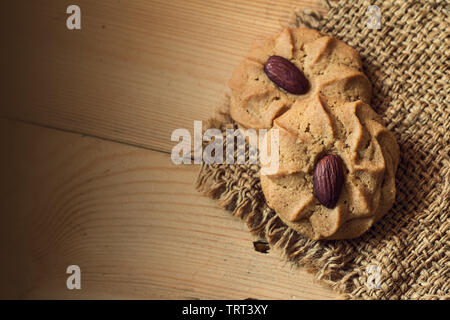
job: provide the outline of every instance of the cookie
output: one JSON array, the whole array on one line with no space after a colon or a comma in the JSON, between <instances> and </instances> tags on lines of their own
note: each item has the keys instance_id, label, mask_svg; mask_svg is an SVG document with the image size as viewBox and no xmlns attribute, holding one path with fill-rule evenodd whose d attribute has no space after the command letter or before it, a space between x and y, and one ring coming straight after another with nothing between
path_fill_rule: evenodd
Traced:
<instances>
[{"instance_id":1,"label":"cookie","mask_svg":"<svg viewBox=\"0 0 450 320\"><path fill-rule=\"evenodd\" d=\"M356 51L342 42L306 28L286 29L280 34L255 45L248 56L236 70L229 84L232 90L230 113L234 120L246 128L270 128L269 135L279 133L279 155L278 170L261 176L261 184L267 203L288 226L310 239L346 239L358 237L366 231L391 208L395 200L395 174L399 161L399 148L394 136L382 123L380 116L370 107L371 84L363 73L361 60ZM275 84L264 71L264 63L273 55L280 56L291 62L302 72L309 83L309 90L302 94L292 94ZM335 201L331 206L319 199L314 177L320 160L329 154L339 157L343 178ZM262 165L262 169L272 166L270 162ZM324 179L327 184L334 179Z\"/></svg>"},{"instance_id":2,"label":"cookie","mask_svg":"<svg viewBox=\"0 0 450 320\"><path fill-rule=\"evenodd\" d=\"M274 121L274 125L269 134L278 129L279 139L279 167L277 173L261 176L261 185L268 204L287 225L302 234L312 239L346 239L358 237L366 231L391 208L395 200L395 173L399 160L399 149L393 134L383 126L380 118L370 106L360 100L352 102L344 102L328 105L325 98L319 93L308 100L299 100L285 113ZM314 171L319 161L324 155L338 155L342 160L344 180L336 205L332 208L328 208L319 202L314 193Z\"/></svg>"},{"instance_id":3,"label":"cookie","mask_svg":"<svg viewBox=\"0 0 450 320\"><path fill-rule=\"evenodd\" d=\"M230 107L230 114L233 119L244 128L267 129L272 128L273 120L288 110L296 101L308 98L317 93L322 93L329 101L337 101L341 100L350 101L362 100L363 102L370 103L371 93L371 86L369 81L362 72L362 63L358 53L341 41L323 35L317 31L306 28L286 28L278 35L256 42L251 49L249 55L235 70L229 82L229 86L231 90ZM284 90L271 81L264 72L264 66L268 59L275 55L287 59L303 72L309 83L310 88L306 94L299 95L290 93Z\"/></svg>"}]
</instances>

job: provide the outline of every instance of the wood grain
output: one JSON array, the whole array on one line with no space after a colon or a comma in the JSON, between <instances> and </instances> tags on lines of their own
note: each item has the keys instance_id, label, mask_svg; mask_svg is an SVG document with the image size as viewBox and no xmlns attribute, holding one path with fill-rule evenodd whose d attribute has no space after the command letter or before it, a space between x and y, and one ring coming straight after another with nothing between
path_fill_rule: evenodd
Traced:
<instances>
[{"instance_id":1,"label":"wood grain","mask_svg":"<svg viewBox=\"0 0 450 320\"><path fill-rule=\"evenodd\" d=\"M193 188L197 168L193 166L175 167L167 154L105 141L111 140L165 152L171 150L170 133L177 128L184 127L192 130L193 120L206 120L223 101L229 76L255 39L277 31L285 23L293 6L319 8L314 1L279 0L203 1L198 0L152 1L76 1L82 11L82 31L68 31L65 26L67 2L54 0L32 1L20 0L6 3L6 27L0 29L7 50L2 50L5 96L0 111L0 116L35 124L41 127L10 120L0 120L1 184L0 252L5 259L0 268L0 296L10 298L70 298L239 299L249 298L308 299L337 298L331 290L315 282L302 270L293 270L272 250L265 254L254 251L251 237L243 223L217 207L214 202L198 194ZM66 290L66 266L77 263L82 268L82 291Z\"/></svg>"},{"instance_id":2,"label":"wood grain","mask_svg":"<svg viewBox=\"0 0 450 320\"><path fill-rule=\"evenodd\" d=\"M217 207L213 201L198 194L193 187L198 166L174 166L166 154L79 135L8 120L0 120L0 148L5 152L0 159L1 176L0 191L4 198L0 203L1 216L0 248L3 259L0 272L0 296L11 298L117 298L180 299L331 299L339 297L329 289L314 281L304 270L292 269L271 249L267 255L253 250L252 238L243 223ZM81 268L82 290L68 291L65 286L67 265L77 264Z\"/></svg>"},{"instance_id":3,"label":"wood grain","mask_svg":"<svg viewBox=\"0 0 450 320\"><path fill-rule=\"evenodd\" d=\"M223 103L227 82L233 70L244 56L255 39L277 32L287 21L293 7L320 8L315 0L243 0L225 1L221 0L127 1L77 1L82 13L82 30L70 31L65 27L67 2L61 1L17 1L8 2L8 31L3 37L7 44L5 73L7 95L2 114L7 117L160 150L169 151L173 145L169 136L175 128L193 129L193 120L206 120Z\"/></svg>"}]
</instances>

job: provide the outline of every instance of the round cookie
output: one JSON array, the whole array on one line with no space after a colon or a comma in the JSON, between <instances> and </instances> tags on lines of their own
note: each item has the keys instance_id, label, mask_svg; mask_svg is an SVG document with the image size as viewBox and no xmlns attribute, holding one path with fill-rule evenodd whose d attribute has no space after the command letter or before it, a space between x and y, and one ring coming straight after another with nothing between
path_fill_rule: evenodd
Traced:
<instances>
[{"instance_id":1,"label":"round cookie","mask_svg":"<svg viewBox=\"0 0 450 320\"><path fill-rule=\"evenodd\" d=\"M311 239L344 239L358 237L390 209L395 199L395 174L399 159L399 149L394 137L382 124L380 118L369 105L371 96L371 84L363 73L361 59L356 51L342 42L306 28L284 29L280 34L255 44L247 57L234 72L229 84L231 90L230 115L243 128L269 129L269 136L277 131L279 138L279 160L277 172L261 176L261 185L268 204L287 225ZM344 183L336 205L330 209L321 204L314 195L313 177L316 164L324 155L337 154L343 161ZM309 83L309 91L299 95L288 93L270 80L264 71L264 63L273 55L280 56L292 62L305 76ZM262 169L272 166L268 163L262 165Z\"/></svg>"},{"instance_id":2,"label":"round cookie","mask_svg":"<svg viewBox=\"0 0 450 320\"><path fill-rule=\"evenodd\" d=\"M340 100L351 101L361 100L370 104L371 92L371 86L369 81L362 72L362 62L357 52L343 42L324 35L314 30L306 28L286 28L279 34L264 40L255 42L248 56L235 70L229 82L229 86L231 90L230 109L230 114L233 119L244 128L272 128L273 120L288 110L296 101L308 98L316 93L321 93L332 103ZM310 87L308 93L301 95L291 94L274 84L267 76L264 71L264 65L269 57L274 55L280 56L287 59L303 72L309 82Z\"/></svg>"},{"instance_id":3,"label":"round cookie","mask_svg":"<svg viewBox=\"0 0 450 320\"><path fill-rule=\"evenodd\" d=\"M336 103L332 106L327 104L323 96L318 94L307 100L300 100L293 105L290 110L275 120L273 128L269 131L269 135L278 129L279 141L279 155L278 172L261 176L261 185L268 204L287 225L302 234L312 239L347 239L357 237L366 231L390 209L395 200L395 173L399 160L399 149L393 134L382 125L380 117L374 112L370 106L361 101ZM344 183L336 206L330 209L321 204L314 195L313 175L316 164L323 156L336 153L343 160ZM270 166L270 162L264 166Z\"/></svg>"}]
</instances>

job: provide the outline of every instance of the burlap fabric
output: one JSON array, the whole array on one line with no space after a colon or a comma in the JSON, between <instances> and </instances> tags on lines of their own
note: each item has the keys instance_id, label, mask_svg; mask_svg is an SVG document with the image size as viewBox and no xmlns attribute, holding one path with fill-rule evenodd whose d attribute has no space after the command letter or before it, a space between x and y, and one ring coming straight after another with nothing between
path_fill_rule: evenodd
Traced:
<instances>
[{"instance_id":1,"label":"burlap fabric","mask_svg":"<svg viewBox=\"0 0 450 320\"><path fill-rule=\"evenodd\" d=\"M322 2L329 10L325 18L315 11L298 11L294 17L295 24L305 24L344 41L358 50L363 59L366 74L372 82L374 94L371 104L377 112L383 115L386 126L395 133L401 149L401 160L396 178L397 192L396 202L391 211L365 234L357 239L338 241L315 241L304 238L286 226L266 204L260 186L258 165L202 165L196 186L207 195L218 200L218 204L244 220L254 234L266 239L270 247L279 249L288 260L313 272L317 278L327 283L347 298L380 299L448 299L450 295L449 226L450 166L450 122L448 102L449 40L449 5L444 1L373 1L356 1ZM368 29L366 25L367 17L366 11L369 5L377 5L381 10L381 30ZM210 122L208 126L222 129L236 127L225 111ZM381 272L381 278L376 282L368 268L376 264Z\"/></svg>"}]
</instances>

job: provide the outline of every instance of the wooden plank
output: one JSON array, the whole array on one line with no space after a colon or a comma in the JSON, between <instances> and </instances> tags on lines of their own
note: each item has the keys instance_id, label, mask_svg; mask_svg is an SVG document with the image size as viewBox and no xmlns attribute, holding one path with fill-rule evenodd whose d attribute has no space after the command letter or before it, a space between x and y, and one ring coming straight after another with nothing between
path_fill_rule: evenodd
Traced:
<instances>
[{"instance_id":1,"label":"wooden plank","mask_svg":"<svg viewBox=\"0 0 450 320\"><path fill-rule=\"evenodd\" d=\"M1 177L0 190L5 200L0 202L1 217L0 226L0 253L4 258L0 268L0 296L10 298L101 298L198 299L331 299L339 297L331 289L313 281L313 277L303 270L293 269L283 261L277 252L259 253L253 249L252 238L244 224L224 210L217 208L213 201L202 196L194 190L193 184L198 170L197 166L174 166L167 154L146 150L89 137L7 120L0 120L0 145L3 155L0 159ZM66 268L70 265L80 265L82 289L69 291L66 287Z\"/></svg>"},{"instance_id":2,"label":"wooden plank","mask_svg":"<svg viewBox=\"0 0 450 320\"><path fill-rule=\"evenodd\" d=\"M193 128L193 120L206 120L223 103L227 82L233 70L244 56L255 39L278 31L287 20L294 6L320 8L314 0L236 0L232 1L214 0L177 0L95 1L77 0L82 12L81 30L69 31L66 27L66 1L27 1L21 0L8 3L8 30L15 30L4 35L6 51L6 98L1 114L8 117L68 130L167 151L171 149L170 134L176 128Z\"/></svg>"}]
</instances>

